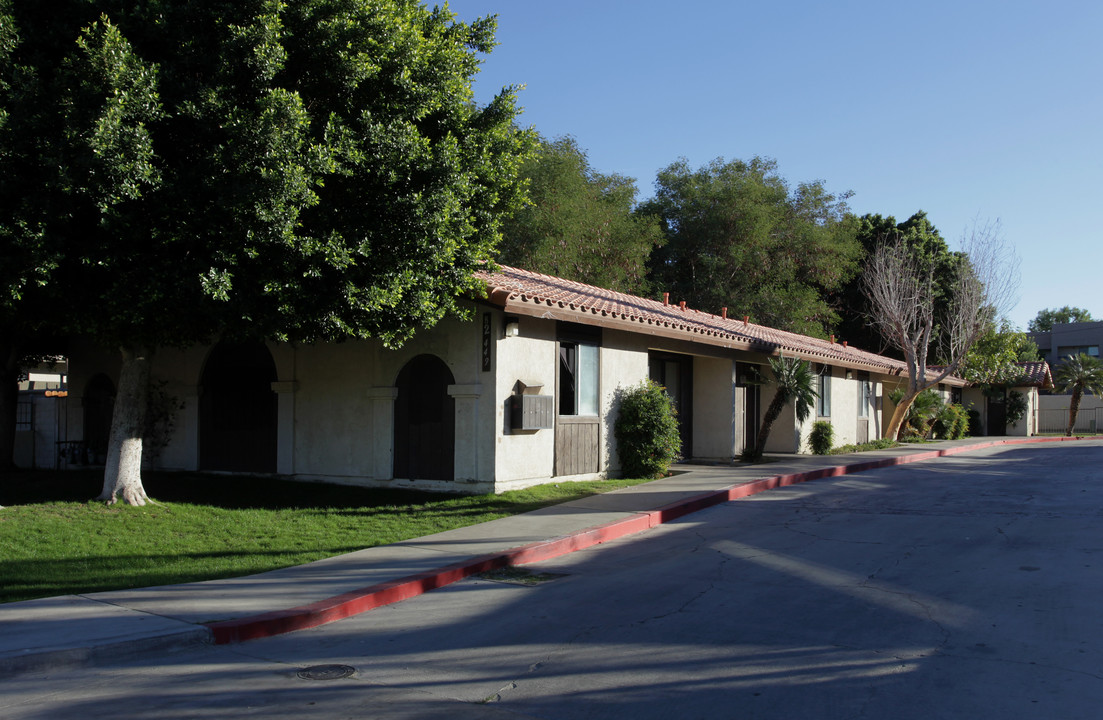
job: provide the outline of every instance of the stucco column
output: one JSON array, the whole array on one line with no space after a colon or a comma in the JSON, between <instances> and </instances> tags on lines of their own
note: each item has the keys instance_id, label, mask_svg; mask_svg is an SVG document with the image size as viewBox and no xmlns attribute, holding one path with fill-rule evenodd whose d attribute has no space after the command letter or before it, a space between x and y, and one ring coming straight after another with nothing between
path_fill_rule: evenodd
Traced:
<instances>
[{"instance_id":1,"label":"stucco column","mask_svg":"<svg viewBox=\"0 0 1103 720\"><path fill-rule=\"evenodd\" d=\"M455 436L454 477L456 481L479 480L479 459L478 446L482 434L478 417L478 407L482 389L480 384L462 385L448 385L447 392L455 401Z\"/></svg>"},{"instance_id":2,"label":"stucco column","mask_svg":"<svg viewBox=\"0 0 1103 720\"><path fill-rule=\"evenodd\" d=\"M398 388L388 386L386 387L373 387L368 389L367 396L371 404L369 430L371 449L371 475L373 479L382 480L393 479L394 403L398 394Z\"/></svg>"},{"instance_id":3,"label":"stucco column","mask_svg":"<svg viewBox=\"0 0 1103 720\"><path fill-rule=\"evenodd\" d=\"M283 475L291 475L295 474L294 457L294 447L295 435L294 431L295 413L295 406L294 395L299 386L296 381L272 382L271 389L278 395L277 414L277 473Z\"/></svg>"}]
</instances>

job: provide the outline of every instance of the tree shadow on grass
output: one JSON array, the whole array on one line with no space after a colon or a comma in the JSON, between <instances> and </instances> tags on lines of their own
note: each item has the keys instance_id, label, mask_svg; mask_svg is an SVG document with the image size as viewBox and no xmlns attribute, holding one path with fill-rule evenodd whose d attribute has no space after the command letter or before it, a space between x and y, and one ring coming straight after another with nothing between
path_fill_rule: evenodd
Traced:
<instances>
[{"instance_id":1,"label":"tree shadow on grass","mask_svg":"<svg viewBox=\"0 0 1103 720\"><path fill-rule=\"evenodd\" d=\"M406 490L367 488L317 483L300 482L268 477L252 477L196 473L145 472L142 478L148 495L156 501L196 504L227 509L344 508L370 508L396 506L423 505L457 497L453 494ZM50 502L86 502L100 494L104 475L101 468L69 471L20 471L0 476L0 506L32 504Z\"/></svg>"}]
</instances>

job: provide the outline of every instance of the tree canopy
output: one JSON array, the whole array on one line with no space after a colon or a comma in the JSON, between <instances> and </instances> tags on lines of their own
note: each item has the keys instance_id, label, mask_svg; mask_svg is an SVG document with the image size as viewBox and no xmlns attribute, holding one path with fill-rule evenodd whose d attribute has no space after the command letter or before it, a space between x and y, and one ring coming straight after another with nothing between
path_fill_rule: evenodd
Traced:
<instances>
[{"instance_id":1,"label":"tree canopy","mask_svg":"<svg viewBox=\"0 0 1103 720\"><path fill-rule=\"evenodd\" d=\"M896 437L912 404L921 393L961 369L967 355L995 318L1007 311L1018 285L1018 258L1002 238L998 222L975 226L962 238L963 252L954 253L949 298L940 298L937 278L940 268L930 255L917 248L904 236L898 236L879 245L869 257L862 277L863 289L867 296L871 322L881 334L886 344L901 352L907 368L906 389L886 427L885 437ZM938 352L939 371L928 373L933 349Z\"/></svg>"},{"instance_id":2,"label":"tree canopy","mask_svg":"<svg viewBox=\"0 0 1103 720\"><path fill-rule=\"evenodd\" d=\"M56 321L124 349L124 358L147 357L149 348L229 337L316 340L374 336L393 346L460 307L458 296L481 289L472 272L494 256L502 216L515 209L523 194L516 176L532 138L517 127L514 89L506 88L485 107L475 106L471 85L480 57L494 45L494 19L460 24L447 9L428 10L414 0L333 0L149 2L130 0L65 0L49 3L3 1L0 5L0 205L0 257L19 260L4 271L0 318L24 317L50 305L27 306L28 292L39 287L64 303Z\"/></svg>"},{"instance_id":3,"label":"tree canopy","mask_svg":"<svg viewBox=\"0 0 1103 720\"><path fill-rule=\"evenodd\" d=\"M694 171L683 159L658 173L655 198L640 206L639 212L660 217L667 243L652 254L650 268L656 290L670 291L672 298L715 313L728 306L734 315L746 315L756 322L783 329L823 337L839 317L823 297L826 292L837 289L857 272L862 249L855 238L856 227L845 202L849 194L830 194L821 182L801 183L793 190L778 173L776 161L760 158L747 161L718 159Z\"/></svg>"},{"instance_id":4,"label":"tree canopy","mask_svg":"<svg viewBox=\"0 0 1103 720\"><path fill-rule=\"evenodd\" d=\"M894 217L868 213L857 220L856 237L861 245L863 258L871 256L886 243L902 242L915 253L922 266L932 268L933 295L932 299L936 319L934 344L936 348L944 344L938 329L947 312L948 300L952 294L957 260L938 230L923 211L918 211L906 220L898 223ZM829 297L839 313L839 321L835 327L836 335L853 346L902 358L901 351L885 341L874 325L870 322L871 310L868 299L863 289L863 276L860 272Z\"/></svg>"},{"instance_id":5,"label":"tree canopy","mask_svg":"<svg viewBox=\"0 0 1103 720\"><path fill-rule=\"evenodd\" d=\"M966 354L959 373L960 377L974 384L1005 384L1015 380L1021 375L1022 369L1016 363L1040 359L1037 345L1024 333L1015 329L1008 320L1004 319L998 322L987 322L984 331Z\"/></svg>"},{"instance_id":6,"label":"tree canopy","mask_svg":"<svg viewBox=\"0 0 1103 720\"><path fill-rule=\"evenodd\" d=\"M1039 311L1035 318L1028 322L1028 332L1050 332L1054 324L1061 323L1086 322L1092 322L1093 318L1088 310L1077 307L1065 306L1057 309L1044 309Z\"/></svg>"},{"instance_id":7,"label":"tree canopy","mask_svg":"<svg viewBox=\"0 0 1103 720\"><path fill-rule=\"evenodd\" d=\"M655 218L633 214L637 191L634 180L617 174L602 174L593 169L586 154L570 136L550 141L541 141L538 150L522 167L521 176L528 181L529 204L515 212L504 224L498 258L501 263L624 292L646 294L646 262L651 252L663 239Z\"/></svg>"}]
</instances>

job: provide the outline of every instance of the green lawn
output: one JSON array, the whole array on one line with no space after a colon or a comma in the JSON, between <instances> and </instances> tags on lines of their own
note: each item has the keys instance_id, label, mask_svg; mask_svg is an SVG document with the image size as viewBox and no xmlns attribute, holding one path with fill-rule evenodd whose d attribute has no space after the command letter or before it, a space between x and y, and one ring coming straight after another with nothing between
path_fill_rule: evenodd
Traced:
<instances>
[{"instance_id":1,"label":"green lawn","mask_svg":"<svg viewBox=\"0 0 1103 720\"><path fill-rule=\"evenodd\" d=\"M252 574L508 516L639 483L645 480L613 480L598 482L552 484L498 495L464 496L370 489L265 479L180 473L147 473L145 489L158 503L140 508L110 506L86 501L98 494L103 473L78 471L59 473L41 472L0 475L0 582L0 603L50 596L169 584Z\"/></svg>"}]
</instances>

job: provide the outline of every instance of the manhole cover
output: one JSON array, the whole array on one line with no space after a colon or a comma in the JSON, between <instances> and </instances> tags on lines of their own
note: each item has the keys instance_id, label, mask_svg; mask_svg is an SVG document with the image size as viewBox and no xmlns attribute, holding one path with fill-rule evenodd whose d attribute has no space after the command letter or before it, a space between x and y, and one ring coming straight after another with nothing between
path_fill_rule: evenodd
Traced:
<instances>
[{"instance_id":1,"label":"manhole cover","mask_svg":"<svg viewBox=\"0 0 1103 720\"><path fill-rule=\"evenodd\" d=\"M310 680L332 680L344 678L352 676L355 672L355 668L350 666L337 664L329 664L308 667L301 670L297 673L299 678Z\"/></svg>"},{"instance_id":2,"label":"manhole cover","mask_svg":"<svg viewBox=\"0 0 1103 720\"><path fill-rule=\"evenodd\" d=\"M530 586L543 583L567 576L562 573L539 572L519 567L506 567L479 574L479 578L491 581Z\"/></svg>"}]
</instances>

